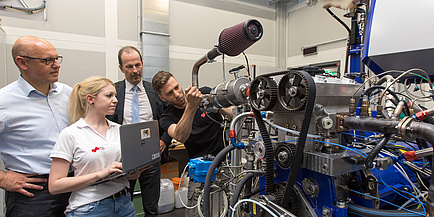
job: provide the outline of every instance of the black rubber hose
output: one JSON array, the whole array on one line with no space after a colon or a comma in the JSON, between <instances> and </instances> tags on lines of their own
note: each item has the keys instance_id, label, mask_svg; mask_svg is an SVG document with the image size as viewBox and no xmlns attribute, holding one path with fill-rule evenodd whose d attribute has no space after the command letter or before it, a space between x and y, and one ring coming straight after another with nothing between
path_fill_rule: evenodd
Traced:
<instances>
[{"instance_id":1,"label":"black rubber hose","mask_svg":"<svg viewBox=\"0 0 434 217\"><path fill-rule=\"evenodd\" d=\"M350 204L348 207L348 214L351 214L351 216L366 217L366 216L373 217L404 217L408 216L412 217L416 217L424 216L422 212L420 212L417 210L411 210L415 212L415 213L403 210L394 210L376 209L364 207L358 205Z\"/></svg>"},{"instance_id":2,"label":"black rubber hose","mask_svg":"<svg viewBox=\"0 0 434 217\"><path fill-rule=\"evenodd\" d=\"M373 163L373 161L375 158L379 153L385 146L389 141L391 136L391 135L386 133L382 139L380 141L371 151L367 156L365 160L365 167L369 168L367 169L372 169L374 168Z\"/></svg>"},{"instance_id":3,"label":"black rubber hose","mask_svg":"<svg viewBox=\"0 0 434 217\"><path fill-rule=\"evenodd\" d=\"M338 17L328 8L325 10L335 19L348 31L348 34L351 34L351 31L347 24L344 22ZM346 54L345 65L344 74L347 74L348 70L349 55L350 49L350 45L351 44L347 43Z\"/></svg>"},{"instance_id":4,"label":"black rubber hose","mask_svg":"<svg viewBox=\"0 0 434 217\"><path fill-rule=\"evenodd\" d=\"M365 95L368 96L374 92L376 90L381 89L379 90L383 90L387 87L381 86L375 85L377 86L372 86L366 89L363 95L361 96ZM399 103L399 99L395 92L390 90L391 89L387 89L388 93L392 95L396 101L392 101L396 107L397 103L398 101Z\"/></svg>"},{"instance_id":5,"label":"black rubber hose","mask_svg":"<svg viewBox=\"0 0 434 217\"><path fill-rule=\"evenodd\" d=\"M265 189L259 189L259 187L256 187L252 189L250 193L244 196L243 199L247 199L256 194L264 190Z\"/></svg>"},{"instance_id":6,"label":"black rubber hose","mask_svg":"<svg viewBox=\"0 0 434 217\"><path fill-rule=\"evenodd\" d=\"M328 8L325 10L335 19L347 30L350 35L351 31L347 24L344 22L338 17Z\"/></svg>"},{"instance_id":7,"label":"black rubber hose","mask_svg":"<svg viewBox=\"0 0 434 217\"><path fill-rule=\"evenodd\" d=\"M238 200L242 190L244 186L254 175L254 173L247 173L238 183L229 205L230 208L233 208L235 204L236 204ZM231 217L232 215L233 210L231 209L232 212L228 212L228 217Z\"/></svg>"},{"instance_id":8,"label":"black rubber hose","mask_svg":"<svg viewBox=\"0 0 434 217\"><path fill-rule=\"evenodd\" d=\"M227 153L228 153L234 149L236 148L233 145L229 145L218 153L214 160L212 162L208 170L205 181L204 188L204 192L203 197L204 203L203 207L204 211L204 216L206 217L210 217L210 188L212 180L212 177L216 168L225 158Z\"/></svg>"},{"instance_id":9,"label":"black rubber hose","mask_svg":"<svg viewBox=\"0 0 434 217\"><path fill-rule=\"evenodd\" d=\"M350 45L348 41L347 42L346 52L345 56L344 75L347 75L348 71L349 60L350 50Z\"/></svg>"},{"instance_id":10,"label":"black rubber hose","mask_svg":"<svg viewBox=\"0 0 434 217\"><path fill-rule=\"evenodd\" d=\"M266 177L265 194L269 194L273 193L273 187L274 167L273 165L274 161L274 153L270 137L266 128L265 124L259 111L253 108L252 109L259 129L265 146L266 169Z\"/></svg>"}]
</instances>

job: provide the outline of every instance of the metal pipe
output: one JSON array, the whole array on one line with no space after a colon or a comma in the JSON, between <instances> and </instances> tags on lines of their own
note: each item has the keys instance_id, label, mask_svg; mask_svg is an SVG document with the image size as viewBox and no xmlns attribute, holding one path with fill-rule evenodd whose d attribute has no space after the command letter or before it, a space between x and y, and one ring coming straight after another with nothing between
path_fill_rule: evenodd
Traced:
<instances>
[{"instance_id":1,"label":"metal pipe","mask_svg":"<svg viewBox=\"0 0 434 217\"><path fill-rule=\"evenodd\" d=\"M199 68L208 61L211 60L215 59L218 56L222 54L218 49L218 47L216 46L212 49L205 55L197 61L196 62L193 67L192 72L192 86L194 87L198 87L198 78Z\"/></svg>"},{"instance_id":2,"label":"metal pipe","mask_svg":"<svg viewBox=\"0 0 434 217\"><path fill-rule=\"evenodd\" d=\"M44 0L42 4L39 6L35 8L31 8L19 7L11 5L6 5L0 4L0 8L9 8L25 11L29 12L36 11L43 9L46 7L46 1Z\"/></svg>"},{"instance_id":3,"label":"metal pipe","mask_svg":"<svg viewBox=\"0 0 434 217\"><path fill-rule=\"evenodd\" d=\"M415 151L416 156L419 157L428 156L432 156L433 154L433 149L431 146L430 148L426 148L419 150Z\"/></svg>"},{"instance_id":4,"label":"metal pipe","mask_svg":"<svg viewBox=\"0 0 434 217\"><path fill-rule=\"evenodd\" d=\"M376 132L380 132L392 134L397 134L399 130L395 127L401 122L397 120L383 119L376 119L369 117L364 118L351 116L352 117L344 117L342 126L348 129L362 130Z\"/></svg>"},{"instance_id":5,"label":"metal pipe","mask_svg":"<svg viewBox=\"0 0 434 217\"><path fill-rule=\"evenodd\" d=\"M242 113L233 118L233 120L231 122L230 126L230 130L234 130L236 129L235 126L238 122L239 121L243 119L243 118L250 117L254 117L254 116L253 112L246 112Z\"/></svg>"},{"instance_id":6,"label":"metal pipe","mask_svg":"<svg viewBox=\"0 0 434 217\"><path fill-rule=\"evenodd\" d=\"M141 31L140 34L146 34L155 35L159 36L170 37L170 34L166 33L151 31Z\"/></svg>"}]
</instances>

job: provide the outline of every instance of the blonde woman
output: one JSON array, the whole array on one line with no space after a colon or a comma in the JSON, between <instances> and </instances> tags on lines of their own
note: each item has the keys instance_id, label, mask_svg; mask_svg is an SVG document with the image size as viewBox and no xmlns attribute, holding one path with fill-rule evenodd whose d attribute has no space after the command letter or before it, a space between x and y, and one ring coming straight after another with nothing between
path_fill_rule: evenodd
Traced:
<instances>
[{"instance_id":1,"label":"blonde woman","mask_svg":"<svg viewBox=\"0 0 434 217\"><path fill-rule=\"evenodd\" d=\"M121 172L122 167L120 149L119 125L106 119L106 115L113 115L117 103L115 86L111 80L101 77L91 77L74 86L70 98L68 115L72 124L61 132L50 156L53 159L49 179L49 190L51 194L58 194L66 192L72 192L69 200L69 204L65 212L67 217L78 216L136 216L133 203L128 192L129 183L127 179L137 179L141 172L129 176L95 185L96 181L106 178L112 173ZM74 177L67 177L70 166L74 169Z\"/></svg>"}]
</instances>

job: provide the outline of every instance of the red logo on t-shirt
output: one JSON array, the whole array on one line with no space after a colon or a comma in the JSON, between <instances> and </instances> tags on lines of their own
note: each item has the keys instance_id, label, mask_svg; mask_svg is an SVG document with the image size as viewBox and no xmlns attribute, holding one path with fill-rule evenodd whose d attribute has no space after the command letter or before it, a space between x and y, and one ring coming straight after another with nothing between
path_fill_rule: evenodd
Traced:
<instances>
[{"instance_id":1,"label":"red logo on t-shirt","mask_svg":"<svg viewBox=\"0 0 434 217\"><path fill-rule=\"evenodd\" d=\"M205 117L205 113L204 111L201 115L201 117Z\"/></svg>"},{"instance_id":2,"label":"red logo on t-shirt","mask_svg":"<svg viewBox=\"0 0 434 217\"><path fill-rule=\"evenodd\" d=\"M90 151L95 152L98 150L100 150L100 148L99 147L96 147Z\"/></svg>"}]
</instances>

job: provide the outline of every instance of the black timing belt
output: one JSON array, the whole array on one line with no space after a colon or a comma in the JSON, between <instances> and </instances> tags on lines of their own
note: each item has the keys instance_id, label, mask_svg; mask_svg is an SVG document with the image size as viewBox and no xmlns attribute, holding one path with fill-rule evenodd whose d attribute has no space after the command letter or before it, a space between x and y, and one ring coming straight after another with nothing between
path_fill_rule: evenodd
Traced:
<instances>
[{"instance_id":1,"label":"black timing belt","mask_svg":"<svg viewBox=\"0 0 434 217\"><path fill-rule=\"evenodd\" d=\"M289 204L288 204L295 182L299 169L301 165L304 153L304 149L307 137L309 127L315 103L316 93L316 88L315 83L311 75L304 71L295 71L302 74L307 84L309 92L308 97L306 103L305 112L300 133L296 148L296 152L294 158L294 163L291 169L286 185L286 189L281 204L282 208L289 209Z\"/></svg>"}]
</instances>

